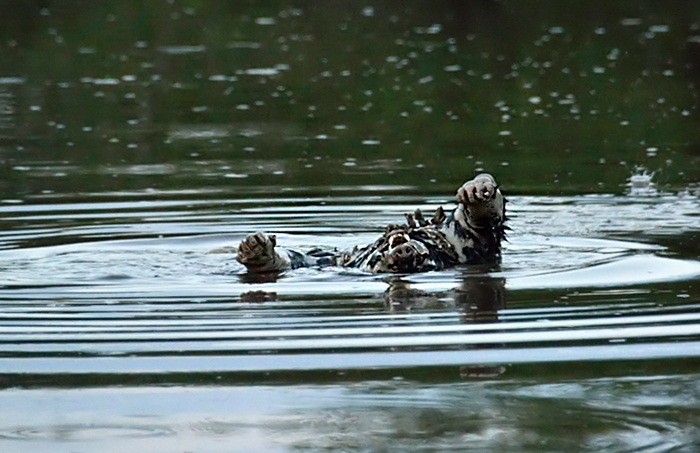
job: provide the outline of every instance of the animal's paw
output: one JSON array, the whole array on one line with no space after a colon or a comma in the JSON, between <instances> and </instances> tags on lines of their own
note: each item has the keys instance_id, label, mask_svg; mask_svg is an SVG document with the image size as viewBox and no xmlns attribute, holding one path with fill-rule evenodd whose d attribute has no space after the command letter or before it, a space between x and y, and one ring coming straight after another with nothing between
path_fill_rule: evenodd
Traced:
<instances>
[{"instance_id":1,"label":"animal's paw","mask_svg":"<svg viewBox=\"0 0 700 453\"><path fill-rule=\"evenodd\" d=\"M276 255L274 249L276 245L276 238L273 234L268 236L258 231L257 233L249 235L239 245L236 258L238 262L249 268L264 268L274 264Z\"/></svg>"},{"instance_id":2,"label":"animal's paw","mask_svg":"<svg viewBox=\"0 0 700 453\"><path fill-rule=\"evenodd\" d=\"M496 193L498 188L495 179L490 175L485 173L477 176L472 180L468 181L457 190L457 198L460 204L471 205L492 199Z\"/></svg>"}]
</instances>

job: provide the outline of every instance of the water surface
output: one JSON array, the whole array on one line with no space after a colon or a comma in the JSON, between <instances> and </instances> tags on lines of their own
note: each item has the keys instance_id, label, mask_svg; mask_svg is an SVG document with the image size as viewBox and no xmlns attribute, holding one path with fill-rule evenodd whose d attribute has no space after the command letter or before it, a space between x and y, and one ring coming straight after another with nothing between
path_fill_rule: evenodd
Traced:
<instances>
[{"instance_id":1,"label":"water surface","mask_svg":"<svg viewBox=\"0 0 700 453\"><path fill-rule=\"evenodd\" d=\"M1 451L143 451L436 450L530 450L691 451L698 442L698 359L700 355L698 93L699 24L697 7L684 3L624 2L542 7L536 2L237 3L159 2L15 3L0 18L0 435ZM412 275L385 276L338 268L300 269L277 274L248 275L229 253L213 253L258 230L276 233L281 244L304 251L317 246L343 249L372 241L388 224L400 222L406 212L452 206L457 186L484 168L497 176L508 199L510 235L499 266L478 266Z\"/></svg>"}]
</instances>

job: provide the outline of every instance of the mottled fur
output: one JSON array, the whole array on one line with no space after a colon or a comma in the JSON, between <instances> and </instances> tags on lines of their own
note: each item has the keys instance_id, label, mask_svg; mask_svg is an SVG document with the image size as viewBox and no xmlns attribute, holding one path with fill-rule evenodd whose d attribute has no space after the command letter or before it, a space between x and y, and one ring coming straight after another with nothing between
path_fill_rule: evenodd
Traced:
<instances>
[{"instance_id":1,"label":"mottled fur","mask_svg":"<svg viewBox=\"0 0 700 453\"><path fill-rule=\"evenodd\" d=\"M439 207L432 220L427 221L419 210L406 216L406 225L390 225L374 243L345 252L317 249L304 253L297 251L276 248L276 236L257 233L248 236L239 246L237 260L252 272L277 271L292 268L318 266L337 266L357 268L375 273L408 273L442 269L462 264L475 264L499 261L500 255L500 246L505 237L505 201L492 175L482 174L462 185L457 192L458 206L448 215Z\"/></svg>"}]
</instances>

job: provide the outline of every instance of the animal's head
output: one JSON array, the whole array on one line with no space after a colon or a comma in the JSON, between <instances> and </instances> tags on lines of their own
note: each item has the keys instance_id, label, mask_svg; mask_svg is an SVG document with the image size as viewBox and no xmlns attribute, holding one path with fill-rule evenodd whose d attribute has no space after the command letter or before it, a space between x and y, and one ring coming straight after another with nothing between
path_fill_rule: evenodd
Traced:
<instances>
[{"instance_id":1,"label":"animal's head","mask_svg":"<svg viewBox=\"0 0 700 453\"><path fill-rule=\"evenodd\" d=\"M435 268L435 263L431 260L429 251L425 244L418 240L412 238L408 231L400 229L385 232L381 246L378 251L380 253L376 262L373 267L373 272L408 273L429 271Z\"/></svg>"}]
</instances>

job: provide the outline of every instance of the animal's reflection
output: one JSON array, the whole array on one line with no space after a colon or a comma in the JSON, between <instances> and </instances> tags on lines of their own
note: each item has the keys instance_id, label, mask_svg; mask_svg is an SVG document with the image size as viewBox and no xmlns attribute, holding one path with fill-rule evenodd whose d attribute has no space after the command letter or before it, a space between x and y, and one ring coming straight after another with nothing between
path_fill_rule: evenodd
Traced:
<instances>
[{"instance_id":1,"label":"animal's reflection","mask_svg":"<svg viewBox=\"0 0 700 453\"><path fill-rule=\"evenodd\" d=\"M498 320L498 312L506 306L505 278L493 278L483 273L470 273L461 275L460 283L453 290L446 292L430 292L412 287L410 282L400 277L393 277L387 280L388 287L384 295L385 308L390 312L405 311L415 311L442 310L451 307L461 312L467 322L493 322ZM244 283L275 283L281 274L277 272L245 274L240 277ZM256 290L240 294L241 301L250 302L261 302L277 300L277 293Z\"/></svg>"},{"instance_id":2,"label":"animal's reflection","mask_svg":"<svg viewBox=\"0 0 700 453\"><path fill-rule=\"evenodd\" d=\"M464 323L489 323L498 321L498 312L506 307L505 279L491 277L483 273L462 275L460 284L448 294L442 296L412 288L409 282L398 278L389 281L389 287L386 292L386 299L387 309L392 311L403 310L407 311L420 310L430 310L440 306L444 307L452 305L461 315ZM505 373L506 368L502 366L483 365L461 366L458 373L462 379L489 379L496 378ZM483 344L481 347L490 347Z\"/></svg>"},{"instance_id":3,"label":"animal's reflection","mask_svg":"<svg viewBox=\"0 0 700 453\"><path fill-rule=\"evenodd\" d=\"M499 321L499 311L506 307L505 278L492 277L485 273L494 269L484 269L483 272L466 272L460 276L460 283L450 291L437 293L413 288L411 282L401 277L393 277L387 280L388 287L384 295L384 306L388 312L421 312L430 313L450 311L457 312L463 323L491 323ZM506 370L504 366L481 365L459 366L459 376L464 379L492 379L501 376ZM261 303L278 300L277 293L257 290L241 294L240 301L250 303ZM246 277L245 283L265 283L277 281L279 273L267 273ZM495 345L480 345L479 348L499 347ZM472 347L466 344L459 348L467 350Z\"/></svg>"},{"instance_id":4,"label":"animal's reflection","mask_svg":"<svg viewBox=\"0 0 700 453\"><path fill-rule=\"evenodd\" d=\"M386 308L391 311L409 311L434 309L440 307L451 306L462 313L466 320L473 322L492 322L498 320L498 311L506 307L505 278L495 278L482 274L462 275L461 283L448 293L434 293L412 288L410 283L399 278L388 281L389 287L385 294Z\"/></svg>"}]
</instances>

